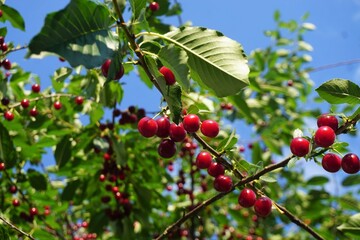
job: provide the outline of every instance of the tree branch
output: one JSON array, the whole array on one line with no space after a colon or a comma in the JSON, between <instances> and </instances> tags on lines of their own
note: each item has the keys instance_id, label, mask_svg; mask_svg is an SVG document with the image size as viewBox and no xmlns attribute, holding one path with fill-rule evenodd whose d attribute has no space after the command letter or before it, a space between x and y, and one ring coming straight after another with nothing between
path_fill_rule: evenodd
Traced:
<instances>
[{"instance_id":1,"label":"tree branch","mask_svg":"<svg viewBox=\"0 0 360 240\"><path fill-rule=\"evenodd\" d=\"M13 224L9 221L7 221L4 217L0 216L0 220L1 220L12 229L32 240L34 240L36 239L29 234L25 232Z\"/></svg>"}]
</instances>

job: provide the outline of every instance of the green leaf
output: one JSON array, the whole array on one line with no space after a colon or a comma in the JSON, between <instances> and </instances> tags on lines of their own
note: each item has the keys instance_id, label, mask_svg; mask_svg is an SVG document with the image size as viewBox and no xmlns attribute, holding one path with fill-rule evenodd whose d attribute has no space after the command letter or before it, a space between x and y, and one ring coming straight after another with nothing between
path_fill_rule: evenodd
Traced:
<instances>
[{"instance_id":1,"label":"green leaf","mask_svg":"<svg viewBox=\"0 0 360 240\"><path fill-rule=\"evenodd\" d=\"M2 224L0 224L0 239L5 240L10 240L10 235L9 237L8 229Z\"/></svg>"},{"instance_id":2,"label":"green leaf","mask_svg":"<svg viewBox=\"0 0 360 240\"><path fill-rule=\"evenodd\" d=\"M338 230L346 234L352 235L355 236L359 236L360 234L360 213L356 213L358 214L353 215L344 223L337 227Z\"/></svg>"},{"instance_id":3,"label":"green leaf","mask_svg":"<svg viewBox=\"0 0 360 240\"><path fill-rule=\"evenodd\" d=\"M70 137L69 135L65 135L61 140L56 146L55 155L55 161L59 168L61 168L71 159L72 149Z\"/></svg>"},{"instance_id":4,"label":"green leaf","mask_svg":"<svg viewBox=\"0 0 360 240\"><path fill-rule=\"evenodd\" d=\"M171 86L167 85L163 76L158 70L156 63L154 59L148 56L145 56L145 60L153 76L155 76L159 86L168 105L173 116L173 122L177 123L180 121L180 117L182 109L181 94L181 88L177 83Z\"/></svg>"},{"instance_id":5,"label":"green leaf","mask_svg":"<svg viewBox=\"0 0 360 240\"><path fill-rule=\"evenodd\" d=\"M32 169L29 169L28 172L28 176L30 184L30 185L38 191L43 191L47 190L47 181L45 176L39 172L36 171Z\"/></svg>"},{"instance_id":6,"label":"green leaf","mask_svg":"<svg viewBox=\"0 0 360 240\"><path fill-rule=\"evenodd\" d=\"M347 176L342 182L342 185L345 186L347 186L360 185L360 175L349 175L351 176Z\"/></svg>"},{"instance_id":7,"label":"green leaf","mask_svg":"<svg viewBox=\"0 0 360 240\"><path fill-rule=\"evenodd\" d=\"M249 107L243 96L239 95L233 95L235 96L230 96L229 99L236 107L236 109L247 121L251 123L256 122L256 121L252 115L251 109Z\"/></svg>"},{"instance_id":8,"label":"green leaf","mask_svg":"<svg viewBox=\"0 0 360 240\"><path fill-rule=\"evenodd\" d=\"M263 176L260 177L260 180L270 183L277 182L277 180L273 177L263 175Z\"/></svg>"},{"instance_id":9,"label":"green leaf","mask_svg":"<svg viewBox=\"0 0 360 240\"><path fill-rule=\"evenodd\" d=\"M218 147L217 146L217 151L220 151L218 152L229 150L233 148L234 146L238 141L238 140L235 133L235 128L230 135L230 136L221 141Z\"/></svg>"},{"instance_id":10,"label":"green leaf","mask_svg":"<svg viewBox=\"0 0 360 240\"><path fill-rule=\"evenodd\" d=\"M71 75L72 71L72 68L64 67L57 69L54 74L53 79L58 82L62 82Z\"/></svg>"},{"instance_id":11,"label":"green leaf","mask_svg":"<svg viewBox=\"0 0 360 240\"><path fill-rule=\"evenodd\" d=\"M1 161L5 162L6 167L9 168L14 167L17 159L17 156L13 141L9 134L8 130L0 123L0 161Z\"/></svg>"},{"instance_id":12,"label":"green leaf","mask_svg":"<svg viewBox=\"0 0 360 240\"><path fill-rule=\"evenodd\" d=\"M90 232L93 232L99 234L102 232L104 227L108 224L109 218L103 210L99 210L101 211L94 212L91 216L91 219L88 227Z\"/></svg>"},{"instance_id":13,"label":"green leaf","mask_svg":"<svg viewBox=\"0 0 360 240\"><path fill-rule=\"evenodd\" d=\"M215 92L217 96L222 97L236 94L237 93L249 84L248 78L249 68L247 64L247 60L242 47L238 42L226 37L220 32L204 28L196 27L184 27L170 32L165 35L153 34L172 43L187 52L188 58L188 65L189 65L192 78L197 81L204 84L209 88Z\"/></svg>"},{"instance_id":14,"label":"green leaf","mask_svg":"<svg viewBox=\"0 0 360 240\"><path fill-rule=\"evenodd\" d=\"M112 32L110 31L109 26L114 23L114 18L112 20L110 11L105 5L99 4L89 0L72 0L63 10L47 15L45 20L45 24L41 30L31 41L29 45L30 54L40 54L46 52L54 53L60 55L68 61L72 67L83 65L88 69L100 66L105 60L112 57L117 46Z\"/></svg>"},{"instance_id":15,"label":"green leaf","mask_svg":"<svg viewBox=\"0 0 360 240\"><path fill-rule=\"evenodd\" d=\"M0 19L0 21L5 22L5 20L9 21L13 27L19 29L23 31L25 31L25 24L24 20L20 14L17 10L7 5L2 5L1 8L3 15Z\"/></svg>"},{"instance_id":16,"label":"green leaf","mask_svg":"<svg viewBox=\"0 0 360 240\"><path fill-rule=\"evenodd\" d=\"M122 166L125 166L127 162L127 154L124 143L120 140L116 139L113 135L111 135L112 145L113 143L112 147L114 151L116 158L116 163Z\"/></svg>"},{"instance_id":17,"label":"green leaf","mask_svg":"<svg viewBox=\"0 0 360 240\"><path fill-rule=\"evenodd\" d=\"M80 185L81 184L80 180L74 180L76 181L72 181L68 182L61 195L61 200L64 201L69 201L73 200L76 191Z\"/></svg>"},{"instance_id":18,"label":"green leaf","mask_svg":"<svg viewBox=\"0 0 360 240\"><path fill-rule=\"evenodd\" d=\"M329 179L327 177L321 176L315 176L313 177L307 181L307 185L323 185L329 182Z\"/></svg>"},{"instance_id":19,"label":"green leaf","mask_svg":"<svg viewBox=\"0 0 360 240\"><path fill-rule=\"evenodd\" d=\"M190 83L188 77L189 70L186 63L188 59L185 51L181 50L180 48L176 47L172 44L171 44L162 48L159 53L158 56L163 65L170 69L174 73L175 77L176 80L185 91L189 91Z\"/></svg>"},{"instance_id":20,"label":"green leaf","mask_svg":"<svg viewBox=\"0 0 360 240\"><path fill-rule=\"evenodd\" d=\"M146 7L147 0L146 2L146 0L130 0L130 3L132 11L133 17L134 19L138 19L141 13Z\"/></svg>"},{"instance_id":21,"label":"green leaf","mask_svg":"<svg viewBox=\"0 0 360 240\"><path fill-rule=\"evenodd\" d=\"M98 104L94 102L91 105L91 109L89 114L90 116L90 122L91 124L95 124L101 119L104 114L104 109Z\"/></svg>"},{"instance_id":22,"label":"green leaf","mask_svg":"<svg viewBox=\"0 0 360 240\"><path fill-rule=\"evenodd\" d=\"M2 36L6 36L7 34L7 28L6 27L2 27L1 29L0 27L0 35Z\"/></svg>"},{"instance_id":23,"label":"green leaf","mask_svg":"<svg viewBox=\"0 0 360 240\"><path fill-rule=\"evenodd\" d=\"M333 79L327 82L326 82L316 89L316 90L320 96L322 98L331 104L338 104L347 103L353 105L360 104L360 87L356 84L348 80L342 79Z\"/></svg>"},{"instance_id":24,"label":"green leaf","mask_svg":"<svg viewBox=\"0 0 360 240\"><path fill-rule=\"evenodd\" d=\"M105 83L100 93L100 103L101 103L105 106L112 108L116 102L121 102L121 101L123 97L123 90L121 86L118 82L114 81L110 81L112 82Z\"/></svg>"}]
</instances>

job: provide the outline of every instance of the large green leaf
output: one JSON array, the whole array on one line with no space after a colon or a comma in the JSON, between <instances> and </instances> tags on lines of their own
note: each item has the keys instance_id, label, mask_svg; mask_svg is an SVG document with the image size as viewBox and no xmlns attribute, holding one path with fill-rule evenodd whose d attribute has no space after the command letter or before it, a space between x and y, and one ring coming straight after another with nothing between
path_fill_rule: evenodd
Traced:
<instances>
[{"instance_id":1,"label":"large green leaf","mask_svg":"<svg viewBox=\"0 0 360 240\"><path fill-rule=\"evenodd\" d=\"M5 20L9 21L14 28L17 28L23 31L25 31L25 24L24 20L20 14L17 10L6 5L2 5L1 8L3 15L0 19L0 21L5 22Z\"/></svg>"},{"instance_id":2,"label":"large green leaf","mask_svg":"<svg viewBox=\"0 0 360 240\"><path fill-rule=\"evenodd\" d=\"M136 19L140 16L141 12L145 10L147 1L145 0L130 0L130 3L133 15L133 18Z\"/></svg>"},{"instance_id":3,"label":"large green leaf","mask_svg":"<svg viewBox=\"0 0 360 240\"><path fill-rule=\"evenodd\" d=\"M360 87L356 84L348 80L342 79L333 79L327 82L326 82L316 89L321 98L332 104L339 104L346 103L355 105L356 104L360 104Z\"/></svg>"},{"instance_id":4,"label":"large green leaf","mask_svg":"<svg viewBox=\"0 0 360 240\"><path fill-rule=\"evenodd\" d=\"M109 26L114 23L114 19L110 18L111 14L108 8L102 5L89 0L72 0L63 10L47 15L44 25L40 33L35 36L31 41L29 45L30 54L39 54L49 52L57 54L64 58L74 67L79 65L83 65L87 68L92 68L100 66L105 60L112 57L117 46L117 44L112 33L109 29Z\"/></svg>"},{"instance_id":5,"label":"large green leaf","mask_svg":"<svg viewBox=\"0 0 360 240\"><path fill-rule=\"evenodd\" d=\"M16 156L17 156L16 152L12 139L9 134L8 130L0 123L0 161L5 162L6 167L10 168L14 166L16 162Z\"/></svg>"},{"instance_id":6,"label":"large green leaf","mask_svg":"<svg viewBox=\"0 0 360 240\"><path fill-rule=\"evenodd\" d=\"M239 43L225 36L221 33L217 31L198 27L184 27L168 33L164 35L154 34L174 44L185 51L188 56L188 64L191 70L191 75L193 79L204 84L209 88L215 92L217 96L222 97L236 94L237 93L249 84L248 78L249 68L247 64L247 60L242 47Z\"/></svg>"},{"instance_id":7,"label":"large green leaf","mask_svg":"<svg viewBox=\"0 0 360 240\"><path fill-rule=\"evenodd\" d=\"M39 172L36 171L32 169L29 169L28 172L29 181L31 186L37 190L40 191L45 191L47 188L47 181L45 176Z\"/></svg>"},{"instance_id":8,"label":"large green leaf","mask_svg":"<svg viewBox=\"0 0 360 240\"><path fill-rule=\"evenodd\" d=\"M357 213L349 218L348 221L340 225L337 229L346 234L352 235L355 236L359 236L360 234L360 213Z\"/></svg>"}]
</instances>

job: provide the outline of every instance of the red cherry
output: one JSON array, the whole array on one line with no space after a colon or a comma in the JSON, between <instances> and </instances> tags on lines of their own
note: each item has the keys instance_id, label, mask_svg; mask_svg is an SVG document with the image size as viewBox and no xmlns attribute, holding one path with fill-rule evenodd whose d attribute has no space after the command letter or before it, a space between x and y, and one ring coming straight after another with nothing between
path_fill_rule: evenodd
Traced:
<instances>
[{"instance_id":1,"label":"red cherry","mask_svg":"<svg viewBox=\"0 0 360 240\"><path fill-rule=\"evenodd\" d=\"M0 11L0 17L4 16L3 15L3 11L1 9Z\"/></svg>"},{"instance_id":2,"label":"red cherry","mask_svg":"<svg viewBox=\"0 0 360 240\"><path fill-rule=\"evenodd\" d=\"M222 175L220 175L216 177L214 181L214 188L219 192L227 192L231 190L232 186L232 179L228 176Z\"/></svg>"},{"instance_id":3,"label":"red cherry","mask_svg":"<svg viewBox=\"0 0 360 240\"><path fill-rule=\"evenodd\" d=\"M267 197L260 197L255 201L254 208L256 214L261 217L265 217L269 215L271 213L272 207L272 201Z\"/></svg>"},{"instance_id":4,"label":"red cherry","mask_svg":"<svg viewBox=\"0 0 360 240\"><path fill-rule=\"evenodd\" d=\"M166 158L170 158L174 156L176 152L176 145L174 141L170 139L163 139L161 143L159 144L158 149L158 153L161 157Z\"/></svg>"},{"instance_id":5,"label":"red cherry","mask_svg":"<svg viewBox=\"0 0 360 240\"><path fill-rule=\"evenodd\" d=\"M35 107L33 108L29 111L30 116L36 117L38 114L38 112L36 108Z\"/></svg>"},{"instance_id":6,"label":"red cherry","mask_svg":"<svg viewBox=\"0 0 360 240\"><path fill-rule=\"evenodd\" d=\"M8 45L6 43L2 43L4 44L1 44L1 49L4 53L5 52L8 50Z\"/></svg>"},{"instance_id":7,"label":"red cherry","mask_svg":"<svg viewBox=\"0 0 360 240\"><path fill-rule=\"evenodd\" d=\"M62 105L60 101L56 101L56 103L55 101L53 105L56 110L58 110L62 108Z\"/></svg>"},{"instance_id":8,"label":"red cherry","mask_svg":"<svg viewBox=\"0 0 360 240\"><path fill-rule=\"evenodd\" d=\"M153 119L148 117L144 117L139 121L138 126L138 130L142 136L146 137L147 138L153 137L157 132L158 128L157 122Z\"/></svg>"},{"instance_id":9,"label":"red cherry","mask_svg":"<svg viewBox=\"0 0 360 240\"><path fill-rule=\"evenodd\" d=\"M82 105L84 101L83 97L82 96L79 96L75 97L75 103L78 105Z\"/></svg>"},{"instance_id":10,"label":"red cherry","mask_svg":"<svg viewBox=\"0 0 360 240\"><path fill-rule=\"evenodd\" d=\"M158 11L160 7L159 5L160 4L156 2L152 2L151 4L150 2L149 9L154 12Z\"/></svg>"},{"instance_id":11,"label":"red cherry","mask_svg":"<svg viewBox=\"0 0 360 240\"><path fill-rule=\"evenodd\" d=\"M161 117L157 119L156 120L158 127L158 129L156 133L156 137L157 136L161 138L165 138L169 136L170 130L170 122L168 118L166 117Z\"/></svg>"},{"instance_id":12,"label":"red cherry","mask_svg":"<svg viewBox=\"0 0 360 240\"><path fill-rule=\"evenodd\" d=\"M314 140L317 145L321 147L325 147L325 148L330 146L334 143L336 136L336 135L334 131L331 127L327 126L323 126L319 128L318 128L316 132L315 133Z\"/></svg>"},{"instance_id":13,"label":"red cherry","mask_svg":"<svg viewBox=\"0 0 360 240\"><path fill-rule=\"evenodd\" d=\"M200 169L206 169L211 165L212 161L212 157L210 153L205 151L203 151L199 153L196 158L196 166Z\"/></svg>"},{"instance_id":14,"label":"red cherry","mask_svg":"<svg viewBox=\"0 0 360 240\"><path fill-rule=\"evenodd\" d=\"M5 41L5 40L4 36L0 36L0 45L4 43ZM0 11L1 11L1 10L0 9Z\"/></svg>"},{"instance_id":15,"label":"red cherry","mask_svg":"<svg viewBox=\"0 0 360 240\"><path fill-rule=\"evenodd\" d=\"M6 170L5 169L5 163L4 162L0 162L0 171Z\"/></svg>"},{"instance_id":16,"label":"red cherry","mask_svg":"<svg viewBox=\"0 0 360 240\"><path fill-rule=\"evenodd\" d=\"M213 120L206 120L202 122L200 129L203 135L208 137L213 138L217 136L219 132L219 126L217 122Z\"/></svg>"},{"instance_id":17,"label":"red cherry","mask_svg":"<svg viewBox=\"0 0 360 240\"><path fill-rule=\"evenodd\" d=\"M290 144L290 149L293 154L298 157L302 157L308 154L310 150L310 143L307 139L300 137L299 137L292 139L292 140Z\"/></svg>"},{"instance_id":18,"label":"red cherry","mask_svg":"<svg viewBox=\"0 0 360 240\"><path fill-rule=\"evenodd\" d=\"M240 205L241 206L247 208L254 206L256 200L256 196L255 192L251 189L247 188L244 188L240 193L239 197L238 198L238 202Z\"/></svg>"},{"instance_id":19,"label":"red cherry","mask_svg":"<svg viewBox=\"0 0 360 240\"><path fill-rule=\"evenodd\" d=\"M17 192L17 187L15 185L11 185L9 188L9 192L13 194Z\"/></svg>"},{"instance_id":20,"label":"red cherry","mask_svg":"<svg viewBox=\"0 0 360 240\"><path fill-rule=\"evenodd\" d=\"M172 85L175 84L176 80L174 75L172 71L168 68L164 66L159 69L160 73L164 76L166 84L168 85Z\"/></svg>"},{"instance_id":21,"label":"red cherry","mask_svg":"<svg viewBox=\"0 0 360 240\"><path fill-rule=\"evenodd\" d=\"M38 209L34 207L33 207L29 209L29 214L32 216L34 216L38 214Z\"/></svg>"},{"instance_id":22,"label":"red cherry","mask_svg":"<svg viewBox=\"0 0 360 240\"><path fill-rule=\"evenodd\" d=\"M20 206L20 201L18 199L14 199L12 200L12 204L15 208L16 207Z\"/></svg>"},{"instance_id":23,"label":"red cherry","mask_svg":"<svg viewBox=\"0 0 360 240\"><path fill-rule=\"evenodd\" d=\"M1 100L2 105L6 106L10 103L10 99L6 97L3 97Z\"/></svg>"},{"instance_id":24,"label":"red cherry","mask_svg":"<svg viewBox=\"0 0 360 240\"><path fill-rule=\"evenodd\" d=\"M110 161L111 159L111 154L107 153L104 153L103 158L105 161Z\"/></svg>"},{"instance_id":25,"label":"red cherry","mask_svg":"<svg viewBox=\"0 0 360 240\"><path fill-rule=\"evenodd\" d=\"M337 155L332 153L328 153L324 155L322 159L322 165L325 170L333 173L339 171L341 167L341 158Z\"/></svg>"},{"instance_id":26,"label":"red cherry","mask_svg":"<svg viewBox=\"0 0 360 240\"><path fill-rule=\"evenodd\" d=\"M104 174L100 174L99 179L100 182L104 182L106 180L106 176Z\"/></svg>"},{"instance_id":27,"label":"red cherry","mask_svg":"<svg viewBox=\"0 0 360 240\"><path fill-rule=\"evenodd\" d=\"M21 106L24 108L25 108L29 107L30 103L31 102L27 99L23 99L21 102Z\"/></svg>"},{"instance_id":28,"label":"red cherry","mask_svg":"<svg viewBox=\"0 0 360 240\"><path fill-rule=\"evenodd\" d=\"M4 69L9 70L11 69L11 64L10 60L6 59L4 59L1 64L4 68Z\"/></svg>"},{"instance_id":29,"label":"red cherry","mask_svg":"<svg viewBox=\"0 0 360 240\"><path fill-rule=\"evenodd\" d=\"M88 222L84 221L81 223L81 225L83 228L87 228L88 226Z\"/></svg>"},{"instance_id":30,"label":"red cherry","mask_svg":"<svg viewBox=\"0 0 360 240\"><path fill-rule=\"evenodd\" d=\"M9 121L12 121L14 118L14 114L10 111L6 111L4 114L4 118Z\"/></svg>"},{"instance_id":31,"label":"red cherry","mask_svg":"<svg viewBox=\"0 0 360 240\"><path fill-rule=\"evenodd\" d=\"M108 72L110 67L111 61L111 59L107 59L103 64L101 68L102 74L106 77L108 76ZM122 64L120 62L120 68L117 72L115 76L115 80L120 79L124 74L124 68Z\"/></svg>"},{"instance_id":32,"label":"red cherry","mask_svg":"<svg viewBox=\"0 0 360 240\"><path fill-rule=\"evenodd\" d=\"M216 162L212 162L208 168L207 170L209 175L213 176L214 177L218 177L216 176L223 175L225 173L225 169L224 168L221 164Z\"/></svg>"},{"instance_id":33,"label":"red cherry","mask_svg":"<svg viewBox=\"0 0 360 240\"><path fill-rule=\"evenodd\" d=\"M331 127L335 132L338 128L338 118L337 120L336 116L326 114L322 114L317 120L317 125L318 127L327 126Z\"/></svg>"},{"instance_id":34,"label":"red cherry","mask_svg":"<svg viewBox=\"0 0 360 240\"><path fill-rule=\"evenodd\" d=\"M199 130L200 126L200 119L197 115L193 114L188 114L190 115L186 115L183 120L183 125L185 130L190 133L193 133Z\"/></svg>"},{"instance_id":35,"label":"red cherry","mask_svg":"<svg viewBox=\"0 0 360 240\"><path fill-rule=\"evenodd\" d=\"M358 172L359 172L360 168L360 162L359 157L355 154L351 153L347 153L342 159L341 166L344 172L348 173L349 174L354 174Z\"/></svg>"},{"instance_id":36,"label":"red cherry","mask_svg":"<svg viewBox=\"0 0 360 240\"><path fill-rule=\"evenodd\" d=\"M178 125L174 123L173 122L170 126L169 133L171 139L176 142L180 142L184 140L186 137L186 132L182 124L181 123Z\"/></svg>"},{"instance_id":37,"label":"red cherry","mask_svg":"<svg viewBox=\"0 0 360 240\"><path fill-rule=\"evenodd\" d=\"M51 214L51 212L50 208L45 208L44 211L44 215L47 216ZM47 205L46 207L48 207Z\"/></svg>"},{"instance_id":38,"label":"red cherry","mask_svg":"<svg viewBox=\"0 0 360 240\"><path fill-rule=\"evenodd\" d=\"M41 88L40 89L40 85L36 83L37 84L33 84L32 87L32 91L35 93L39 93Z\"/></svg>"}]
</instances>

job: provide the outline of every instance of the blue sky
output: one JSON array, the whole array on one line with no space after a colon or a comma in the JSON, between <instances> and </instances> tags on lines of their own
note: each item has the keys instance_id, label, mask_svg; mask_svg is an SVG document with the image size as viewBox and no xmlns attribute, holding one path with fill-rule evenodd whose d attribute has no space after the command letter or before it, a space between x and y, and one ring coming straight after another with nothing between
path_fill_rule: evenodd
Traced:
<instances>
[{"instance_id":1,"label":"blue sky","mask_svg":"<svg viewBox=\"0 0 360 240\"><path fill-rule=\"evenodd\" d=\"M267 47L271 41L263 35L264 30L274 28L273 14L275 10L280 10L283 20L293 19L298 20L307 12L311 13L308 21L314 23L318 29L305 35L305 40L311 44L314 49L312 53L313 61L309 66L316 67L348 60L360 58L360 0L318 0L314 1L302 0L256 0L248 1L230 0L226 1L204 0L178 0L183 6L182 18L184 22L191 21L193 25L206 27L217 30L239 42L244 46L245 52L249 54L253 49ZM53 1L33 0L31 1L7 1L6 3L20 11L26 22L26 33L9 28L7 39L21 45L28 44L31 38L40 31L47 13L63 8L70 1L60 0ZM155 90L151 91L140 82L134 73L121 79L126 83L124 100L122 106L137 105L153 111L157 111L160 95ZM23 59L27 51L21 51L10 54L9 59L13 62L18 62L25 70L34 72L40 76L43 86L49 86L49 77L57 67L68 65L58 61L57 57L48 57L43 60ZM345 66L312 73L311 77L315 83L315 87L332 78L344 78L360 83L360 63ZM308 175L325 173L319 166L309 168L313 170ZM359 139L349 139L352 149L358 149ZM141 96L146 96L146 101L134 93L142 92ZM177 18L172 18L168 20L177 25ZM328 110L329 105L323 105L324 110Z\"/></svg>"}]
</instances>

